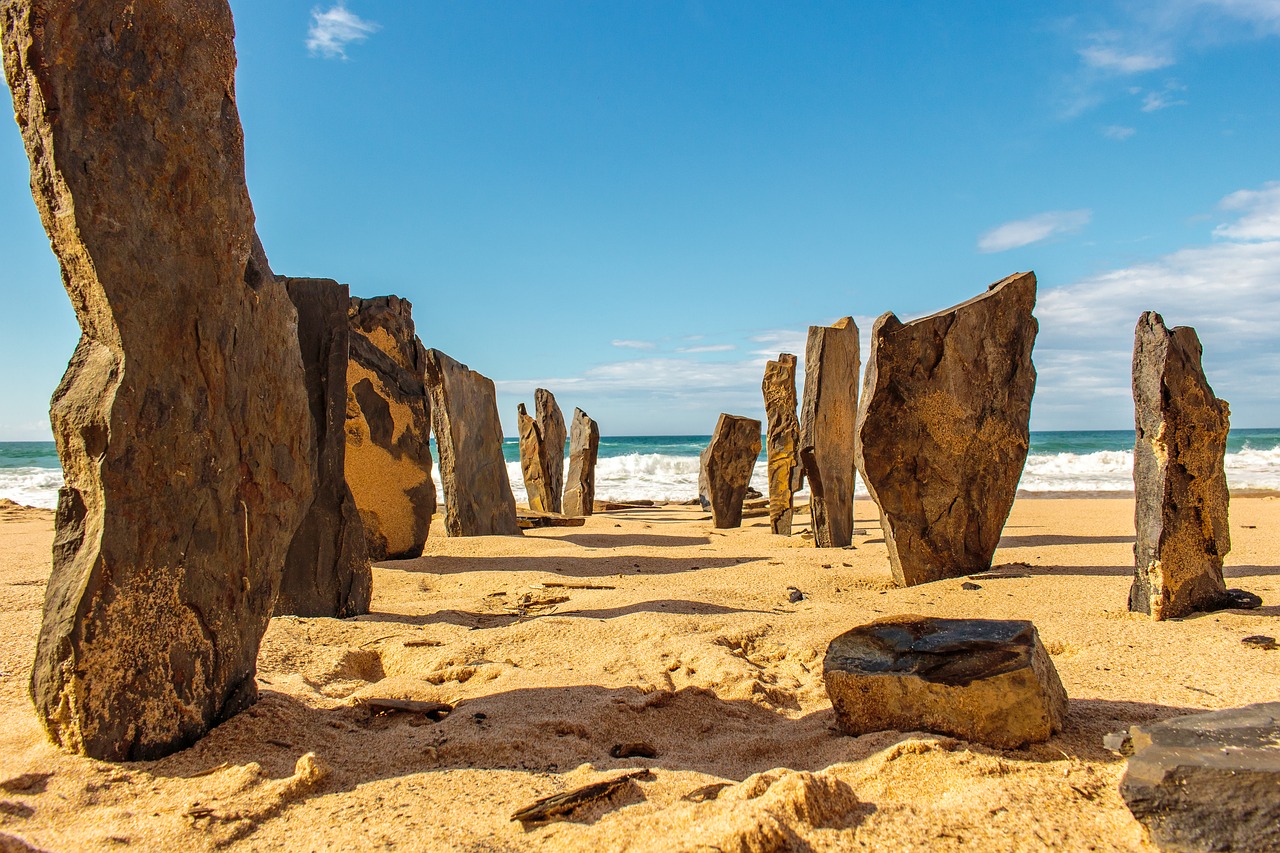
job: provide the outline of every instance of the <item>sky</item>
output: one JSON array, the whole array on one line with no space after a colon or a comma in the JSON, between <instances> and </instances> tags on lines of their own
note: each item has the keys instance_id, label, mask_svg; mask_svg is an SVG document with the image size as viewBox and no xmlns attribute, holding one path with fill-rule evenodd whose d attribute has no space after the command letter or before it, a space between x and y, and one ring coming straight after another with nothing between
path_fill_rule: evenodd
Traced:
<instances>
[{"instance_id":1,"label":"sky","mask_svg":"<svg viewBox=\"0 0 1280 853\"><path fill-rule=\"evenodd\" d=\"M888 310L907 320L951 307L1011 273L1034 269L1039 280L1032 429L1132 429L1130 366L1134 325L1143 309L1199 330L1209 382L1232 406L1234 427L1280 426L1280 0L1163 0L1159 2L644 2L233 1L238 50L237 98L246 141L246 168L260 235L276 274L335 278L361 297L395 293L412 301L419 338L495 380L505 432L515 436L515 405L546 386L569 415L580 406L610 435L709 434L720 411L761 418L763 362L783 351L803 356L806 328L852 314L862 331L864 363L871 323ZM0 440L48 440L48 400L75 345L78 329L30 194L29 169L16 124L0 135Z\"/></svg>"}]
</instances>

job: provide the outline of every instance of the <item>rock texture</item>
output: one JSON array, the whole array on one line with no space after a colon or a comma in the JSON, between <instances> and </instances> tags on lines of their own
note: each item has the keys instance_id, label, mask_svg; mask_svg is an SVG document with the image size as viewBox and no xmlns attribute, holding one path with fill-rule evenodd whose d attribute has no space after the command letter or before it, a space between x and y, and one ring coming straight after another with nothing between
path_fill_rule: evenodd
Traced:
<instances>
[{"instance_id":1,"label":"rock texture","mask_svg":"<svg viewBox=\"0 0 1280 853\"><path fill-rule=\"evenodd\" d=\"M595 495L595 473L600 437L598 424L580 409L575 409L570 431L569 462L566 488L563 503L563 511L566 516L583 517L593 514Z\"/></svg>"},{"instance_id":2,"label":"rock texture","mask_svg":"<svg viewBox=\"0 0 1280 853\"><path fill-rule=\"evenodd\" d=\"M429 444L431 419L430 401L424 388L425 352L416 334L410 302L393 295L371 298L351 298L348 314L351 336L347 378L346 453L345 471L365 529L368 552L373 561L418 557L422 553L436 505L435 487L431 477L432 459Z\"/></svg>"},{"instance_id":3,"label":"rock texture","mask_svg":"<svg viewBox=\"0 0 1280 853\"><path fill-rule=\"evenodd\" d=\"M1013 502L1029 446L1029 416L1036 375L1031 357L1038 326L1032 314L1036 295L1035 274L1023 272L991 285L986 293L945 311L903 325L891 312L880 317L874 326L858 421L858 468L879 508L894 577L900 585L911 585L988 570Z\"/></svg>"},{"instance_id":4,"label":"rock texture","mask_svg":"<svg viewBox=\"0 0 1280 853\"><path fill-rule=\"evenodd\" d=\"M705 494L713 515L713 523L716 528L735 528L741 525L744 499L754 467L761 450L761 424L758 420L721 413L709 444L701 455L702 471L701 480L705 485Z\"/></svg>"},{"instance_id":5,"label":"rock texture","mask_svg":"<svg viewBox=\"0 0 1280 853\"><path fill-rule=\"evenodd\" d=\"M37 712L52 739L67 749L108 760L152 759L185 747L256 699L256 656L274 604L287 549L311 498L311 426L292 305L258 245L244 176L243 137L235 103L233 25L226 2L6 0L0 7L5 68L30 165L33 194L83 333L52 401L51 420L67 483L59 494L53 561L30 688Z\"/></svg>"},{"instance_id":6,"label":"rock texture","mask_svg":"<svg viewBox=\"0 0 1280 853\"><path fill-rule=\"evenodd\" d=\"M767 446L770 526L774 534L789 536L791 531L794 493L800 489L803 478L799 455L800 429L797 413L796 372L796 355L782 352L776 361L767 362L762 385L767 421Z\"/></svg>"},{"instance_id":7,"label":"rock texture","mask_svg":"<svg viewBox=\"0 0 1280 853\"><path fill-rule=\"evenodd\" d=\"M316 460L312 502L289 548L274 612L279 615L346 617L368 613L372 589L372 572L366 546L364 528L345 477L347 386L349 340L348 309L350 302L348 287L331 280L288 278L282 280L298 314L297 328L314 437L313 453Z\"/></svg>"},{"instance_id":8,"label":"rock texture","mask_svg":"<svg viewBox=\"0 0 1280 853\"><path fill-rule=\"evenodd\" d=\"M538 387L535 391L535 409L537 425L542 439L542 468L546 475L548 504L547 512L562 512L565 481L565 466L564 457L567 434L563 415L552 392Z\"/></svg>"},{"instance_id":9,"label":"rock texture","mask_svg":"<svg viewBox=\"0 0 1280 853\"><path fill-rule=\"evenodd\" d=\"M1129 609L1162 620L1213 607L1226 593L1222 567L1230 546L1228 515L1229 496L1224 466L1230 412L1227 402L1216 398L1202 371L1200 343L1193 327L1166 328L1160 314L1145 311L1136 327L1133 366L1136 436L1134 461L1136 542L1135 549L1135 577L1129 597Z\"/></svg>"},{"instance_id":10,"label":"rock texture","mask_svg":"<svg viewBox=\"0 0 1280 853\"><path fill-rule=\"evenodd\" d=\"M431 349L426 352L426 384L432 399L432 416L440 457L440 472L444 494L444 520L448 536L520 535L514 502L503 453L503 435L497 408L495 386L491 380L437 350Z\"/></svg>"},{"instance_id":11,"label":"rock texture","mask_svg":"<svg viewBox=\"0 0 1280 853\"><path fill-rule=\"evenodd\" d=\"M1239 853L1272 853L1280 848L1280 701L1181 717L1151 725L1131 727L1133 751L1119 790L1131 812L1147 828L1152 842L1164 851L1235 851Z\"/></svg>"},{"instance_id":12,"label":"rock texture","mask_svg":"<svg viewBox=\"0 0 1280 853\"><path fill-rule=\"evenodd\" d=\"M809 482L814 539L816 547L845 547L852 543L855 472L854 460L860 360L858 328L850 316L829 327L812 326L809 330L806 351L806 369L801 414L800 454L804 475Z\"/></svg>"},{"instance_id":13,"label":"rock texture","mask_svg":"<svg viewBox=\"0 0 1280 853\"><path fill-rule=\"evenodd\" d=\"M921 730L952 735L1005 750L1044 740L1062 729L1067 709L1067 697L1055 669L1031 621L948 619L906 615L884 618L842 634L831 642L824 663L824 681L842 731L855 735L884 730L912 731Z\"/></svg>"},{"instance_id":14,"label":"rock texture","mask_svg":"<svg viewBox=\"0 0 1280 853\"><path fill-rule=\"evenodd\" d=\"M519 403L518 408L519 450L521 467L527 498L528 508L536 512L552 512L549 478L545 465L544 443L541 431L535 419L529 416L524 403Z\"/></svg>"}]
</instances>

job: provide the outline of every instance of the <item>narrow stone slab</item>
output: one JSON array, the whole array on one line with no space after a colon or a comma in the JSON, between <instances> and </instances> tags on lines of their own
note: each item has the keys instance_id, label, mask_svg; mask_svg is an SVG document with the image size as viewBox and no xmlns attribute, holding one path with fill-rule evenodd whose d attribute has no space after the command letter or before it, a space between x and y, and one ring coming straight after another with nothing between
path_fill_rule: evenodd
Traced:
<instances>
[{"instance_id":1,"label":"narrow stone slab","mask_svg":"<svg viewBox=\"0 0 1280 853\"><path fill-rule=\"evenodd\" d=\"M1120 784L1120 792L1131 812L1147 828L1152 842L1164 851L1235 851L1239 853L1272 853L1280 848L1280 701L1181 717L1130 729L1133 753Z\"/></svg>"},{"instance_id":2,"label":"narrow stone slab","mask_svg":"<svg viewBox=\"0 0 1280 853\"><path fill-rule=\"evenodd\" d=\"M570 433L569 463L566 489L563 502L565 516L582 517L593 515L595 499L595 474L600 437L598 424L580 409L575 408Z\"/></svg>"},{"instance_id":3,"label":"narrow stone slab","mask_svg":"<svg viewBox=\"0 0 1280 853\"><path fill-rule=\"evenodd\" d=\"M435 487L431 477L430 426L430 402L424 386L425 352L415 332L411 302L393 295L370 298L351 298L348 316L351 331L348 373L346 475L364 526L371 560L414 558L421 554L436 507Z\"/></svg>"},{"instance_id":4,"label":"narrow stone slab","mask_svg":"<svg viewBox=\"0 0 1280 853\"><path fill-rule=\"evenodd\" d=\"M538 512L550 512L551 499L548 473L545 468L545 457L541 431L535 419L529 416L524 403L519 403L518 410L519 450L521 470L526 492L529 509Z\"/></svg>"},{"instance_id":5,"label":"narrow stone slab","mask_svg":"<svg viewBox=\"0 0 1280 853\"><path fill-rule=\"evenodd\" d=\"M761 450L761 424L758 420L721 413L709 444L702 454L702 479L706 487L706 496L712 511L714 528L732 528L740 526L743 513L743 503L753 470Z\"/></svg>"},{"instance_id":6,"label":"narrow stone slab","mask_svg":"<svg viewBox=\"0 0 1280 853\"><path fill-rule=\"evenodd\" d=\"M1029 416L1036 375L1031 357L1038 326L1032 314L1036 295L1035 273L1021 273L996 282L983 294L945 311L904 324L889 312L878 319L872 331L871 352L865 376L858 427L858 468L879 508L892 570L898 585L912 585L988 570L1016 493L1029 447Z\"/></svg>"},{"instance_id":7,"label":"narrow stone slab","mask_svg":"<svg viewBox=\"0 0 1280 853\"><path fill-rule=\"evenodd\" d=\"M527 529L555 527L580 527L585 525L586 517L571 517L559 514L529 511L517 511L517 523L522 530Z\"/></svg>"},{"instance_id":8,"label":"narrow stone slab","mask_svg":"<svg viewBox=\"0 0 1280 853\"><path fill-rule=\"evenodd\" d=\"M326 279L287 278L282 280L298 314L298 334L313 429L316 464L312 502L289 548L274 612L278 615L346 617L367 613L372 591L372 576L362 523L345 476L347 381L349 341L348 309L350 301L348 287Z\"/></svg>"},{"instance_id":9,"label":"narrow stone slab","mask_svg":"<svg viewBox=\"0 0 1280 853\"><path fill-rule=\"evenodd\" d=\"M1201 363L1202 348L1192 327L1166 328L1160 314L1146 311L1137 322L1133 366L1136 436L1134 462L1136 543L1135 548L1135 576L1129 598L1129 609L1162 620L1213 608L1227 593L1222 572L1223 560L1231 546L1228 521L1229 495L1224 466L1230 412L1227 402L1216 398L1205 377Z\"/></svg>"},{"instance_id":10,"label":"narrow stone slab","mask_svg":"<svg viewBox=\"0 0 1280 853\"><path fill-rule=\"evenodd\" d=\"M503 435L497 407L495 386L491 380L434 348L426 351L426 384L432 400L432 416L440 457L440 472L444 497L444 521L448 536L520 535L515 505L502 448Z\"/></svg>"},{"instance_id":11,"label":"narrow stone slab","mask_svg":"<svg viewBox=\"0 0 1280 853\"><path fill-rule=\"evenodd\" d=\"M803 476L799 453L800 427L797 412L796 371L796 355L782 352L776 361L767 362L762 383L762 390L767 418L767 446L770 524L773 534L790 536L792 526L794 495L801 487Z\"/></svg>"},{"instance_id":12,"label":"narrow stone slab","mask_svg":"<svg viewBox=\"0 0 1280 853\"><path fill-rule=\"evenodd\" d=\"M538 387L535 391L535 411L538 428L541 439L542 468L546 475L547 511L558 513L563 510L563 495L565 484L565 445L567 434L563 415L552 392Z\"/></svg>"},{"instance_id":13,"label":"narrow stone slab","mask_svg":"<svg viewBox=\"0 0 1280 853\"><path fill-rule=\"evenodd\" d=\"M35 708L52 740L70 750L106 760L154 759L189 745L256 699L256 656L275 601L287 549L312 497L311 427L292 303L270 270L258 240L244 174L243 137L234 98L235 55L231 12L225 3L10 1L3 4L3 55L16 117L30 159L33 194L83 333L52 401L51 420L67 485L59 493L53 559L30 687Z\"/></svg>"},{"instance_id":14,"label":"narrow stone slab","mask_svg":"<svg viewBox=\"0 0 1280 853\"><path fill-rule=\"evenodd\" d=\"M824 661L824 681L841 730L854 735L886 730L937 732L1004 749L1044 741L1063 728L1068 698L1031 621L1014 620L947 619L906 615L884 618L844 633L831 642Z\"/></svg>"},{"instance_id":15,"label":"narrow stone slab","mask_svg":"<svg viewBox=\"0 0 1280 853\"><path fill-rule=\"evenodd\" d=\"M855 472L855 430L858 406L858 380L860 365L858 329L851 317L845 317L829 327L810 326L806 350L805 377L801 415L800 453L804 475L809 482L814 540L817 547L845 547L852 543Z\"/></svg>"}]
</instances>

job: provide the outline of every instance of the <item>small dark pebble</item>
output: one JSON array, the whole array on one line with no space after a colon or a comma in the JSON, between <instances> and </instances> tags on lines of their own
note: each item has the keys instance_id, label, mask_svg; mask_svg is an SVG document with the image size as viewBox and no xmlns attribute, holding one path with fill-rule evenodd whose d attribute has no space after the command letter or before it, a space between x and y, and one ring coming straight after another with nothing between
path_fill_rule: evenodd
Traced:
<instances>
[{"instance_id":1,"label":"small dark pebble","mask_svg":"<svg viewBox=\"0 0 1280 853\"><path fill-rule=\"evenodd\" d=\"M796 587L788 587L789 593L789 603L798 603L806 598L806 595Z\"/></svg>"},{"instance_id":2,"label":"small dark pebble","mask_svg":"<svg viewBox=\"0 0 1280 853\"><path fill-rule=\"evenodd\" d=\"M609 754L614 758L630 758L634 757L649 758L656 758L658 755L656 748L649 744L644 742L637 742L633 743L618 744L612 747Z\"/></svg>"},{"instance_id":3,"label":"small dark pebble","mask_svg":"<svg viewBox=\"0 0 1280 853\"><path fill-rule=\"evenodd\" d=\"M1262 599L1257 595L1241 589L1227 589L1218 599L1202 607L1203 612L1214 612L1227 609L1256 609L1262 606Z\"/></svg>"},{"instance_id":4,"label":"small dark pebble","mask_svg":"<svg viewBox=\"0 0 1280 853\"><path fill-rule=\"evenodd\" d=\"M716 799L721 791L730 786L732 783L722 782L720 783L713 783L694 790L683 796L681 799L688 802L699 803Z\"/></svg>"},{"instance_id":5,"label":"small dark pebble","mask_svg":"<svg viewBox=\"0 0 1280 853\"><path fill-rule=\"evenodd\" d=\"M1242 639L1242 643L1247 646L1264 650L1274 650L1280 648L1280 644L1278 644L1276 638L1263 635L1252 635Z\"/></svg>"},{"instance_id":6,"label":"small dark pebble","mask_svg":"<svg viewBox=\"0 0 1280 853\"><path fill-rule=\"evenodd\" d=\"M487 715L483 712L477 712L472 715L473 719L476 724L480 724L487 720Z\"/></svg>"},{"instance_id":7,"label":"small dark pebble","mask_svg":"<svg viewBox=\"0 0 1280 853\"><path fill-rule=\"evenodd\" d=\"M961 589L966 590L978 590L982 588L979 584L968 581L966 581L961 584Z\"/></svg>"}]
</instances>

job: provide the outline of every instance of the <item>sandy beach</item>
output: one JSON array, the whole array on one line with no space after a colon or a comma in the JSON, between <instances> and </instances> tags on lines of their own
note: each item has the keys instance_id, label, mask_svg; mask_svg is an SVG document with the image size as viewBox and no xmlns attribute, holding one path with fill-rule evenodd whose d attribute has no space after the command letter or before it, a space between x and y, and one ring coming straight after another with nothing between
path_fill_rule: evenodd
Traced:
<instances>
[{"instance_id":1,"label":"sandy beach","mask_svg":"<svg viewBox=\"0 0 1280 853\"><path fill-rule=\"evenodd\" d=\"M52 512L6 506L0 517L0 850L210 849L594 850L1152 850L1116 792L1125 761L1101 748L1102 734L1144 721L1280 698L1280 653L1242 645L1244 636L1280 633L1280 498L1252 495L1232 500L1228 585L1258 593L1265 606L1158 623L1125 612L1132 567L1133 505L1127 498L1019 499L994 562L1001 574L965 591L961 579L894 589L873 504L857 501L854 549L816 550L804 536L773 537L762 517L737 530L717 531L697 508L669 505L596 514L582 527L528 531L524 537L447 539L437 518L424 557L375 567L372 613L352 620L285 618L273 619L259 658L260 701L192 748L159 761L116 765L70 756L47 743L26 693L52 543ZM838 734L822 681L822 655L834 635L883 615L903 614L1033 619L1072 700L1066 731L1045 744L1003 752L928 733ZM557 822L525 827L511 814L542 797L645 768L650 771ZM417 713L373 714L365 701L380 698L444 702L455 708L439 721Z\"/></svg>"}]
</instances>

